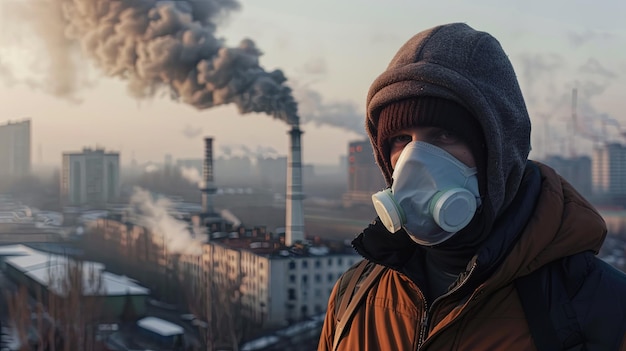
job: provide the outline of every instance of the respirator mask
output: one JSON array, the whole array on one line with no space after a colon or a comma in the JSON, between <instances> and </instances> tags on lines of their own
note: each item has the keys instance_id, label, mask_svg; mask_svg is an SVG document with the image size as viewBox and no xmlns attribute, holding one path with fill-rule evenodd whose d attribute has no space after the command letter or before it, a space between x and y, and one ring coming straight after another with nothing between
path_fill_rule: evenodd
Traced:
<instances>
[{"instance_id":1,"label":"respirator mask","mask_svg":"<svg viewBox=\"0 0 626 351\"><path fill-rule=\"evenodd\" d=\"M470 168L439 147L420 141L407 143L400 155L392 176L393 182L392 187L372 195L373 204L379 217L389 232L394 233L403 228L416 243L426 246L432 246L443 242L468 225L481 203L476 168Z\"/></svg>"}]
</instances>

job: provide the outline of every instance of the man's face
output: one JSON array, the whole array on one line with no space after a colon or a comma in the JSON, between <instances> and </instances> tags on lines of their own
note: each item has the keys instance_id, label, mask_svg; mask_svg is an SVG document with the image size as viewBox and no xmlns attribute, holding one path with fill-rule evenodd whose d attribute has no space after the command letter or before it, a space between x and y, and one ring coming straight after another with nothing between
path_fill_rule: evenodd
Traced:
<instances>
[{"instance_id":1,"label":"man's face","mask_svg":"<svg viewBox=\"0 0 626 351\"><path fill-rule=\"evenodd\" d=\"M454 134L441 128L433 127L413 127L401 130L391 135L389 139L390 151L390 158L391 164L394 169L400 155L405 146L409 143L415 141L419 141L428 143L438 147L448 152L454 157L469 167L477 167L474 158L467 144Z\"/></svg>"}]
</instances>

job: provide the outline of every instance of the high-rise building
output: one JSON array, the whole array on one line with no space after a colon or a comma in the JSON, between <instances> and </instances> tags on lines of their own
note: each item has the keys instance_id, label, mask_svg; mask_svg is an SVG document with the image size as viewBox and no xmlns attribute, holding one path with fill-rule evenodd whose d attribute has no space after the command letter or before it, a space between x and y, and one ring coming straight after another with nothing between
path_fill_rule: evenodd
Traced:
<instances>
[{"instance_id":1,"label":"high-rise building","mask_svg":"<svg viewBox=\"0 0 626 351\"><path fill-rule=\"evenodd\" d=\"M353 205L371 205L371 195L385 188L385 181L375 161L372 147L369 140L358 141L350 142L348 149L348 190L343 197L343 202L345 206L349 207Z\"/></svg>"},{"instance_id":2,"label":"high-rise building","mask_svg":"<svg viewBox=\"0 0 626 351\"><path fill-rule=\"evenodd\" d=\"M119 178L120 172L119 153L105 152L104 149L96 149L84 148L82 153L63 153L63 159L61 181L61 194L62 200L65 205L102 205L117 200L120 194L120 183Z\"/></svg>"},{"instance_id":3,"label":"high-rise building","mask_svg":"<svg viewBox=\"0 0 626 351\"><path fill-rule=\"evenodd\" d=\"M609 143L596 147L593 152L592 163L592 174L593 194L602 197L621 197L626 196L626 147L618 143Z\"/></svg>"},{"instance_id":4,"label":"high-rise building","mask_svg":"<svg viewBox=\"0 0 626 351\"><path fill-rule=\"evenodd\" d=\"M14 122L9 122L0 126L0 177L21 177L29 174L31 169L31 121L27 118L26 120Z\"/></svg>"}]
</instances>

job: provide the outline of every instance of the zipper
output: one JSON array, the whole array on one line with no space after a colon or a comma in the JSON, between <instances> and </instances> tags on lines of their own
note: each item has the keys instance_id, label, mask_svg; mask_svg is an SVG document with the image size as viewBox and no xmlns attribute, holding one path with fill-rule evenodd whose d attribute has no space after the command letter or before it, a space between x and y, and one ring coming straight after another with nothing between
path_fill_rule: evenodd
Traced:
<instances>
[{"instance_id":1,"label":"zipper","mask_svg":"<svg viewBox=\"0 0 626 351\"><path fill-rule=\"evenodd\" d=\"M424 312L421 323L421 328L418 341L417 350L419 350L423 344L425 340L425 334L429 327L431 314L431 310L436 304L438 302L454 293L460 289L468 280L477 267L477 263L474 262L467 275L463 281L450 291L434 300L431 306L429 308L425 298L419 287L418 290L424 302Z\"/></svg>"},{"instance_id":2,"label":"zipper","mask_svg":"<svg viewBox=\"0 0 626 351\"><path fill-rule=\"evenodd\" d=\"M418 286L417 290L422 300L423 302L424 300L423 314L421 319L419 335L418 339L417 350L419 350L421 346L425 339L426 333L428 329L428 323L429 317L428 319L429 310L428 303L424 295L419 287Z\"/></svg>"}]
</instances>

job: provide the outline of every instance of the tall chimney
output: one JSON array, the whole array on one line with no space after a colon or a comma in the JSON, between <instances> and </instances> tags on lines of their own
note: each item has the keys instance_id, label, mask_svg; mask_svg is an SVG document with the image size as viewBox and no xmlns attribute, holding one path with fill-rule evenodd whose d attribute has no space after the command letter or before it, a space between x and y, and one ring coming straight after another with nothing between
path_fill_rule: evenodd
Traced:
<instances>
[{"instance_id":1,"label":"tall chimney","mask_svg":"<svg viewBox=\"0 0 626 351\"><path fill-rule=\"evenodd\" d=\"M203 167L203 183L201 188L202 196L202 207L203 213L208 214L214 214L213 201L213 197L216 192L216 189L214 181L213 168L213 153L212 144L213 140L212 137L207 137L204 139L205 143L205 151Z\"/></svg>"},{"instance_id":2,"label":"tall chimney","mask_svg":"<svg viewBox=\"0 0 626 351\"><path fill-rule=\"evenodd\" d=\"M291 246L296 243L304 241L304 218L302 201L304 197L302 186L301 140L301 136L302 132L297 125L292 125L292 129L288 132L290 135L290 148L287 161L287 178L286 201L286 223L285 242L286 246Z\"/></svg>"}]
</instances>

